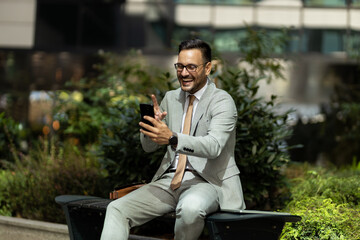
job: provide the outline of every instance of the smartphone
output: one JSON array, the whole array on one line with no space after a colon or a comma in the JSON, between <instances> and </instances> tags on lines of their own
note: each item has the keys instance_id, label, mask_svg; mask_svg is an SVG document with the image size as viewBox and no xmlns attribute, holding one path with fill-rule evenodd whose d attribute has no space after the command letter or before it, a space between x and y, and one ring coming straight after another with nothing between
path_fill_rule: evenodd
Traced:
<instances>
[{"instance_id":1,"label":"smartphone","mask_svg":"<svg viewBox=\"0 0 360 240\"><path fill-rule=\"evenodd\" d=\"M144 119L144 116L150 116L154 118L154 109L153 105L150 104L140 103L141 122L143 122L149 125L153 126L153 124L147 120ZM147 129L142 128L145 130Z\"/></svg>"}]
</instances>

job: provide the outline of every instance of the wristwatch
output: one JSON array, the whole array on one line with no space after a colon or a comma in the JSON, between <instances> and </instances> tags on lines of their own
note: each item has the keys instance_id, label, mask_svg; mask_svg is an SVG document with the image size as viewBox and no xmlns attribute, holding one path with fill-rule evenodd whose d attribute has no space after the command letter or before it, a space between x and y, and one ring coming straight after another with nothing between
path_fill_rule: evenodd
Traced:
<instances>
[{"instance_id":1,"label":"wristwatch","mask_svg":"<svg viewBox=\"0 0 360 240\"><path fill-rule=\"evenodd\" d=\"M178 134L174 133L173 134L169 139L169 145L176 146L178 144L178 140L177 135Z\"/></svg>"}]
</instances>

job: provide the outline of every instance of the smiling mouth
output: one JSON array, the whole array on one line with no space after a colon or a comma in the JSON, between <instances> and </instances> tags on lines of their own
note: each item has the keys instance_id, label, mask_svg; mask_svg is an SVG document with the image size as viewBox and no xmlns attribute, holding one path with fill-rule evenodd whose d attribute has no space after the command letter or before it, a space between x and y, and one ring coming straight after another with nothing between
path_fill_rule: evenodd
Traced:
<instances>
[{"instance_id":1,"label":"smiling mouth","mask_svg":"<svg viewBox=\"0 0 360 240\"><path fill-rule=\"evenodd\" d=\"M184 86L188 86L194 81L192 80L188 81L182 81L182 85Z\"/></svg>"},{"instance_id":2,"label":"smiling mouth","mask_svg":"<svg viewBox=\"0 0 360 240\"><path fill-rule=\"evenodd\" d=\"M182 78L182 82L187 83L188 82L192 82L194 80L192 79L185 79L187 80L183 79Z\"/></svg>"}]
</instances>

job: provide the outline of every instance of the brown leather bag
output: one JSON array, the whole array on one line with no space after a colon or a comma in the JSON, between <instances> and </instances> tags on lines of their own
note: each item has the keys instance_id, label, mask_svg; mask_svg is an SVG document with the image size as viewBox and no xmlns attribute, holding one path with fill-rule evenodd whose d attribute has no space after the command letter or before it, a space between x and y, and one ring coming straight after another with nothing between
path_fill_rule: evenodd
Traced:
<instances>
[{"instance_id":1,"label":"brown leather bag","mask_svg":"<svg viewBox=\"0 0 360 240\"><path fill-rule=\"evenodd\" d=\"M117 187L114 191L110 192L110 199L116 199L120 198L137 189L145 185L147 183L133 183L128 185Z\"/></svg>"}]
</instances>

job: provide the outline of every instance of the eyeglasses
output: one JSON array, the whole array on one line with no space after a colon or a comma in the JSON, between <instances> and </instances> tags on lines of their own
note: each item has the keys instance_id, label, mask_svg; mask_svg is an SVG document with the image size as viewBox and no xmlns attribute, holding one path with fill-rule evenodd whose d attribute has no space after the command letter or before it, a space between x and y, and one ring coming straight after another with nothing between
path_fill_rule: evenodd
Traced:
<instances>
[{"instance_id":1,"label":"eyeglasses","mask_svg":"<svg viewBox=\"0 0 360 240\"><path fill-rule=\"evenodd\" d=\"M183 70L185 67L188 72L195 72L199 66L202 66L207 64L209 62L206 62L200 65L198 65L192 64L184 65L180 63L175 63L174 65L176 70L180 72L183 71Z\"/></svg>"}]
</instances>

